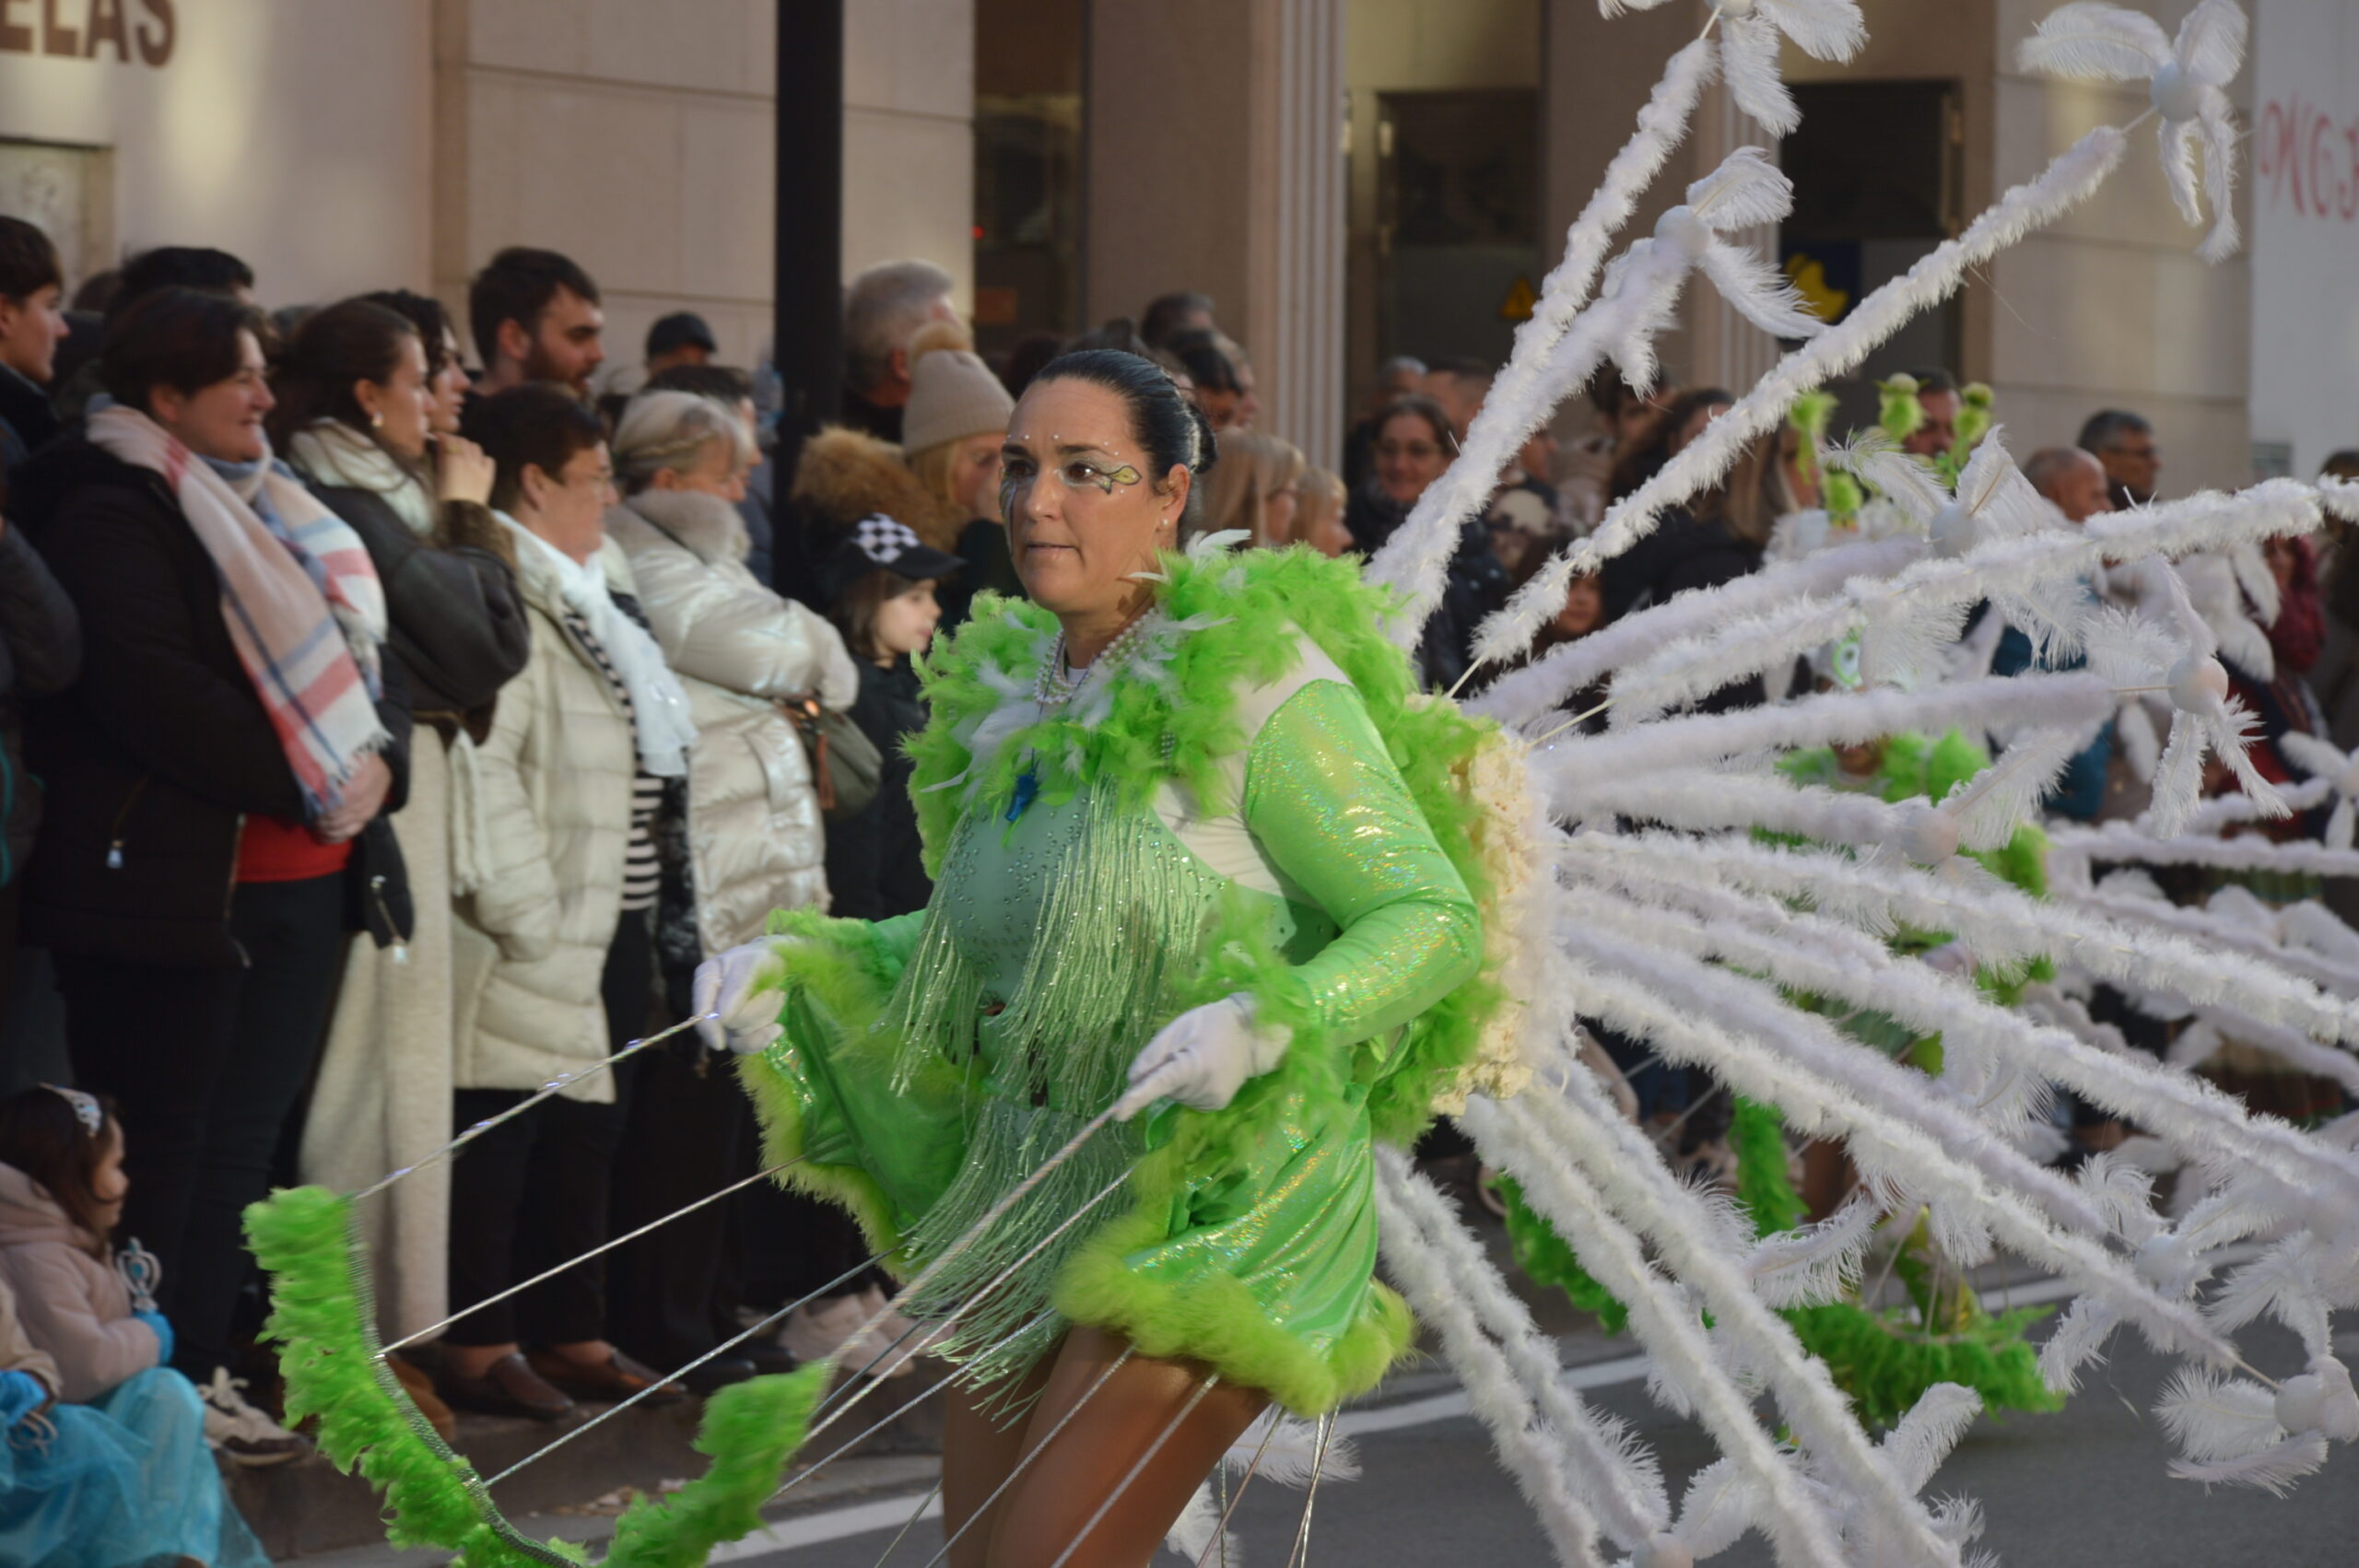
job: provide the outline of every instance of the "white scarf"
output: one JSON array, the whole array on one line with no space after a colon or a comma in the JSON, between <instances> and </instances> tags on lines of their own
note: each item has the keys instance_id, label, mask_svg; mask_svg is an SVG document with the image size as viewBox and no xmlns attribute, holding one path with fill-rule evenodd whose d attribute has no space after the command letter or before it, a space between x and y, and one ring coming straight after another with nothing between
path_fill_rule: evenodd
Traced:
<instances>
[{"instance_id":1,"label":"white scarf","mask_svg":"<svg viewBox=\"0 0 2359 1568\"><path fill-rule=\"evenodd\" d=\"M431 535L437 520L434 498L419 475L403 465L388 451L342 422L324 416L292 436L288 455L295 465L324 486L370 492L383 497L412 532L422 538Z\"/></svg>"},{"instance_id":2,"label":"white scarf","mask_svg":"<svg viewBox=\"0 0 2359 1568\"><path fill-rule=\"evenodd\" d=\"M634 711L636 743L642 768L659 778L686 777L688 749L697 736L687 695L652 637L614 603L598 557L579 564L505 513L498 514L517 540L521 560L536 560L557 585L561 601L588 625L592 636L607 656L628 694Z\"/></svg>"}]
</instances>

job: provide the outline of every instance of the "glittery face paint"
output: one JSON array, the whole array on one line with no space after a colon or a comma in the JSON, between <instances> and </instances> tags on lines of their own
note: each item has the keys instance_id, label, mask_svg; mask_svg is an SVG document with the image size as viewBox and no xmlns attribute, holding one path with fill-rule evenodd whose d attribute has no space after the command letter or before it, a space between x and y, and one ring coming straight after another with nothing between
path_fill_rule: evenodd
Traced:
<instances>
[{"instance_id":1,"label":"glittery face paint","mask_svg":"<svg viewBox=\"0 0 2359 1568\"><path fill-rule=\"evenodd\" d=\"M1127 462L1108 466L1111 461L1073 457L1062 462L1053 472L1067 491L1095 489L1110 497L1118 486L1125 487L1143 484L1143 475L1135 466ZM1004 457L1000 490L1001 515L1003 519L1013 517L1016 497L1034 477L1029 458L1012 453Z\"/></svg>"}]
</instances>

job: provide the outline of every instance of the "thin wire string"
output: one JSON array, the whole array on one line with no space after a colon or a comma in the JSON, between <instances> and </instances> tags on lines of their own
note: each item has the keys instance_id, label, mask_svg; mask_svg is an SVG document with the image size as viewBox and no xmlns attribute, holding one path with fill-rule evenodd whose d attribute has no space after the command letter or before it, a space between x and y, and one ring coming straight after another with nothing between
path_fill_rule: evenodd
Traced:
<instances>
[{"instance_id":1,"label":"thin wire string","mask_svg":"<svg viewBox=\"0 0 2359 1568\"><path fill-rule=\"evenodd\" d=\"M1195 1561L1194 1568L1204 1568L1215 1546L1221 1550L1224 1563L1227 1561L1226 1541L1227 1527L1245 1492L1261 1466L1284 1418L1283 1412L1273 1410L1267 1429L1234 1493L1229 1496L1211 1539ZM1226 1458L1226 1454L1215 1467L1215 1472L1225 1477Z\"/></svg>"},{"instance_id":2,"label":"thin wire string","mask_svg":"<svg viewBox=\"0 0 2359 1568\"><path fill-rule=\"evenodd\" d=\"M597 1072L609 1069L630 1057L719 1015L708 1013L687 1018L656 1034L628 1043L622 1049L595 1063L552 1081L518 1104L475 1124L417 1163L396 1170L351 1196L354 1205L385 1190L396 1183L451 1156L489 1130L518 1117L568 1087Z\"/></svg>"},{"instance_id":3,"label":"thin wire string","mask_svg":"<svg viewBox=\"0 0 2359 1568\"><path fill-rule=\"evenodd\" d=\"M890 1251L865 1259L805 1296L778 1310L659 1382L627 1398L521 1459L483 1484L487 1488L494 1486L666 1387L671 1383L770 1328L797 1308L821 1297L889 1257Z\"/></svg>"},{"instance_id":4,"label":"thin wire string","mask_svg":"<svg viewBox=\"0 0 2359 1568\"><path fill-rule=\"evenodd\" d=\"M522 1457L486 1483L492 1487L544 1458L600 1424L767 1329L798 1307L837 1287L890 1253L864 1260L818 1291L774 1313L668 1375L663 1382L651 1385ZM957 1255L976 1241L1006 1209L1042 1180L1110 1119L1110 1109L1086 1125L1044 1165L1029 1176L914 1279L904 1293L912 1295ZM1039 1251L1130 1179L1126 1170L976 1295L978 1301L1002 1286ZM823 1431L882 1383L872 1381L808 1431L804 1442ZM855 1344L874 1331L893 1309L889 1302L855 1328L844 1343ZM921 1326L915 1324L869 1361L862 1373L875 1365Z\"/></svg>"},{"instance_id":5,"label":"thin wire string","mask_svg":"<svg viewBox=\"0 0 2359 1568\"><path fill-rule=\"evenodd\" d=\"M886 1562L942 1493L944 1483L938 1479L933 1486L921 1500L917 1507L876 1561L874 1568L883 1568Z\"/></svg>"},{"instance_id":6,"label":"thin wire string","mask_svg":"<svg viewBox=\"0 0 2359 1568\"><path fill-rule=\"evenodd\" d=\"M1222 1380L1220 1373L1214 1373L1199 1385L1118 1484L1101 1503L1050 1568L1063 1568L1127 1489L1134 1482L1184 1422Z\"/></svg>"},{"instance_id":7,"label":"thin wire string","mask_svg":"<svg viewBox=\"0 0 2359 1568\"><path fill-rule=\"evenodd\" d=\"M925 1401L958 1383L973 1381L972 1368L960 1365L827 1456L794 1474L767 1501L773 1504L833 1460L844 1455ZM1033 1327L1029 1322L1020 1325L980 1353L987 1356L1012 1342Z\"/></svg>"},{"instance_id":8,"label":"thin wire string","mask_svg":"<svg viewBox=\"0 0 2359 1568\"><path fill-rule=\"evenodd\" d=\"M990 1510L1134 1354L1134 1348L1126 1343L1122 1351L1096 1378L1079 1401L1062 1415L1041 1438L1024 1454L999 1484L947 1539L941 1549L922 1568L936 1568L971 1527L989 1514Z\"/></svg>"},{"instance_id":9,"label":"thin wire string","mask_svg":"<svg viewBox=\"0 0 2359 1568\"><path fill-rule=\"evenodd\" d=\"M536 1276L474 1304L439 1322L378 1351L377 1360L436 1336L474 1313L505 1300L720 1199L802 1163L807 1155L775 1164L611 1240L570 1260L553 1267Z\"/></svg>"},{"instance_id":10,"label":"thin wire string","mask_svg":"<svg viewBox=\"0 0 2359 1568\"><path fill-rule=\"evenodd\" d=\"M1130 1178L1127 1171L1111 1181L1025 1253L969 1298L968 1305L978 1305L1012 1280L1029 1261L1064 1232L1123 1186ZM877 1381L861 1382L861 1376L922 1325L913 1324L850 1380L830 1393L818 1408L823 1410L851 1389L851 1395L816 1423L805 1434L805 1443L827 1427L881 1386ZM865 1326L845 1342L854 1343L870 1330ZM1013 1337L1013 1332L991 1347L994 1351ZM1019 1326L1019 1330L1032 1327L1029 1322ZM880 1314L871 1324L882 1318Z\"/></svg>"},{"instance_id":11,"label":"thin wire string","mask_svg":"<svg viewBox=\"0 0 2359 1568\"><path fill-rule=\"evenodd\" d=\"M1297 1568L1298 1558L1302 1568L1309 1568L1308 1548L1316 1498L1334 1431L1336 1417L1332 1411L1320 1419L1320 1433L1315 1447L1312 1469L1297 1539L1287 1560L1286 1568Z\"/></svg>"}]
</instances>

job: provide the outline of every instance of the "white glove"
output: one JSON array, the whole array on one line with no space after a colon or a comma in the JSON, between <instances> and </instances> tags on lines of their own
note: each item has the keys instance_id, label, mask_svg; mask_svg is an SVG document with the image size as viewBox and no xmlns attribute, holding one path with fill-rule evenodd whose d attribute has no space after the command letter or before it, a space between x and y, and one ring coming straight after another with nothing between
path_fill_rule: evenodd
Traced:
<instances>
[{"instance_id":1,"label":"white glove","mask_svg":"<svg viewBox=\"0 0 2359 1568\"><path fill-rule=\"evenodd\" d=\"M1138 1055L1130 1071L1130 1087L1115 1104L1115 1119L1127 1122L1158 1098L1169 1098L1201 1111L1225 1108L1248 1079L1271 1071L1282 1062L1292 1035L1288 1029L1257 1024L1252 998L1238 992L1221 1000L1190 1010L1163 1028Z\"/></svg>"},{"instance_id":2,"label":"white glove","mask_svg":"<svg viewBox=\"0 0 2359 1568\"><path fill-rule=\"evenodd\" d=\"M784 1033L778 1017L783 1000L777 989L786 971L782 950L794 939L765 938L733 949L700 964L695 974L691 993L698 1030L710 1048L751 1055L764 1050Z\"/></svg>"}]
</instances>

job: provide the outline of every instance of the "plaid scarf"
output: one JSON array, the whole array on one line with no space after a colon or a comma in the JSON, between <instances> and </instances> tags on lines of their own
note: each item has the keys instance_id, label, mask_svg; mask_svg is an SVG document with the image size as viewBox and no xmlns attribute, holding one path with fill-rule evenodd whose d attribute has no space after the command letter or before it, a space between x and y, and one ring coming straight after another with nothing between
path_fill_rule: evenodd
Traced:
<instances>
[{"instance_id":1,"label":"plaid scarf","mask_svg":"<svg viewBox=\"0 0 2359 1568\"><path fill-rule=\"evenodd\" d=\"M223 614L234 647L281 740L289 765L313 816L335 807L358 759L389 741L373 706L379 688L379 651L387 626L383 591L370 557L355 532L273 460L237 465L194 460L187 448L135 409L113 404L89 415L88 439L121 461L161 474L216 568L221 587Z\"/></svg>"}]
</instances>

